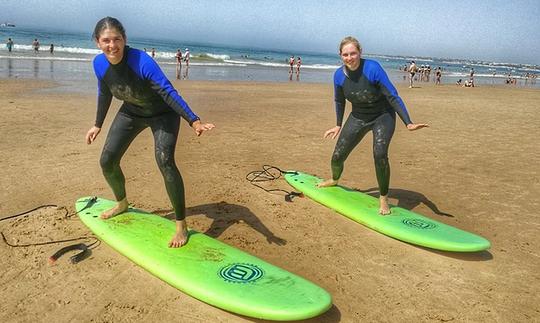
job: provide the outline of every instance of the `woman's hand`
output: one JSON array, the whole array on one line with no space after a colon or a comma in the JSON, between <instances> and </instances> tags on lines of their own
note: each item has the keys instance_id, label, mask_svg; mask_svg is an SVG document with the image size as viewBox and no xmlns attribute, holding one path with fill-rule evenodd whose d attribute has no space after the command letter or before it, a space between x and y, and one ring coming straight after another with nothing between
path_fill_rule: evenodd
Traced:
<instances>
[{"instance_id":1,"label":"woman's hand","mask_svg":"<svg viewBox=\"0 0 540 323\"><path fill-rule=\"evenodd\" d=\"M430 126L427 124L416 124L412 123L407 125L407 129L410 131L412 131L424 128Z\"/></svg>"},{"instance_id":2,"label":"woman's hand","mask_svg":"<svg viewBox=\"0 0 540 323\"><path fill-rule=\"evenodd\" d=\"M86 140L87 144L91 144L97 137L101 130L102 129L95 126L94 126L87 132L86 136Z\"/></svg>"},{"instance_id":3,"label":"woman's hand","mask_svg":"<svg viewBox=\"0 0 540 323\"><path fill-rule=\"evenodd\" d=\"M328 138L330 135L331 139L335 139L338 135L340 132L341 127L340 126L336 126L330 129L325 132L323 138Z\"/></svg>"},{"instance_id":4,"label":"woman's hand","mask_svg":"<svg viewBox=\"0 0 540 323\"><path fill-rule=\"evenodd\" d=\"M197 136L200 136L204 131L208 131L214 128L215 126L214 124L210 123L204 123L204 124L199 120L196 121L191 124L193 125L191 125L195 132Z\"/></svg>"}]
</instances>

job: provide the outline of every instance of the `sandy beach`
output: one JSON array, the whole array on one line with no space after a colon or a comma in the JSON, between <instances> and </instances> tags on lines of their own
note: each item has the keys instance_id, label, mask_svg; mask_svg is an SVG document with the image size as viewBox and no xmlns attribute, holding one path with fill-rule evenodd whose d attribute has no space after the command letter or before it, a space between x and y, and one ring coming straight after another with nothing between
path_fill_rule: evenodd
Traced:
<instances>
[{"instance_id":1,"label":"sandy beach","mask_svg":"<svg viewBox=\"0 0 540 323\"><path fill-rule=\"evenodd\" d=\"M431 128L409 133L399 120L390 150L391 174L390 202L437 220L480 235L490 240L493 248L486 252L467 254L434 251L394 240L354 222L306 198L295 198L292 203L255 187L245 180L246 174L267 164L329 177L329 160L336 141L322 139L323 132L335 124L332 84L231 82L189 81L172 82L203 120L217 124L213 131L197 138L184 121L175 156L185 182L189 226L303 277L331 292L334 306L326 313L307 322L540 322L540 215L535 211L540 205L540 156L538 152L540 93L538 89L481 86L468 88L427 83L411 90L399 83L397 89L410 110L413 121L430 123ZM103 243L91 251L93 255L76 265L69 264L67 254L51 267L46 259L66 243L14 248L1 241L0 246L1 322L261 322L233 314L206 304L167 285ZM99 139L88 147L83 138L95 119L95 94L58 91L56 82L14 79L0 81L0 148L2 155L0 162L0 219L45 204L56 204L73 213L75 200L82 196L95 195L114 198L103 177L98 163L105 136L120 103L114 100ZM134 141L123 160L129 200L136 207L164 215L171 211L159 169L155 164L151 131L145 131ZM91 232L75 217L64 218L65 211L51 207L35 211L26 216L0 222L0 229L10 244L27 244L89 236ZM369 134L348 159L341 184L372 193L377 187L372 157L371 138ZM265 187L292 190L282 178Z\"/></svg>"}]
</instances>

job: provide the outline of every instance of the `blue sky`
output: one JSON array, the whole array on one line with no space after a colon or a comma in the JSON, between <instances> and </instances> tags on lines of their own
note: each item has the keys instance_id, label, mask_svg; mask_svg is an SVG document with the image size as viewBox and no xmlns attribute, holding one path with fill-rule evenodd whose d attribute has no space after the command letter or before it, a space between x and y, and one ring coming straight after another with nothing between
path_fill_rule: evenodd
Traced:
<instances>
[{"instance_id":1,"label":"blue sky","mask_svg":"<svg viewBox=\"0 0 540 323\"><path fill-rule=\"evenodd\" d=\"M90 34L97 20L108 15L118 18L126 27L128 35L152 38L177 39L183 41L224 44L262 48L333 53L344 36L353 35L359 39L367 53L380 54L426 56L478 59L491 61L540 64L540 1L504 1L494 0L460 1L360 1L303 1L276 1L166 0L94 1L50 0L46 1L30 0L1 0L0 21L9 21L21 26L88 32Z\"/></svg>"}]
</instances>

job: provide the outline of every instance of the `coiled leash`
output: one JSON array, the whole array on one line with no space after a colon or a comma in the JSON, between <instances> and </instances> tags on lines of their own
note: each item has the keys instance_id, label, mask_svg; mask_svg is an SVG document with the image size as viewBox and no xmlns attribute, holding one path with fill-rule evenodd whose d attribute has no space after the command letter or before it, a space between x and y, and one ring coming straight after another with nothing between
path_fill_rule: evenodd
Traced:
<instances>
[{"instance_id":1,"label":"coiled leash","mask_svg":"<svg viewBox=\"0 0 540 323\"><path fill-rule=\"evenodd\" d=\"M81 243L70 245L62 248L52 255L48 260L49 264L54 264L58 258L59 258L64 254L70 251L76 250L80 250L82 251L70 257L70 263L75 264L88 257L91 252L89 248L100 241L93 236L87 236L70 239L24 244L10 244L6 238L3 232L0 232L3 240L9 247L24 247L44 245L93 238L93 239L97 240L88 245ZM36 210L47 207L59 207L56 205L48 204L46 205L42 205L30 210L0 219L2 221L14 218L28 214ZM79 212L90 207L97 202L97 197L93 197L88 200L88 202ZM78 213L77 212L70 214L65 207L61 207L66 211L64 218L69 218Z\"/></svg>"},{"instance_id":2,"label":"coiled leash","mask_svg":"<svg viewBox=\"0 0 540 323\"><path fill-rule=\"evenodd\" d=\"M263 170L259 170L250 172L246 175L246 179L253 185L269 193L273 194L276 192L282 192L286 194L284 197L286 202L292 202L294 197L304 197L303 193L299 192L291 191L290 192L282 189L267 189L255 183L277 180L282 174L292 174L296 175L299 174L295 171L284 171L279 168L275 166L267 165L263 165ZM275 170L278 172L277 175L271 170Z\"/></svg>"}]
</instances>

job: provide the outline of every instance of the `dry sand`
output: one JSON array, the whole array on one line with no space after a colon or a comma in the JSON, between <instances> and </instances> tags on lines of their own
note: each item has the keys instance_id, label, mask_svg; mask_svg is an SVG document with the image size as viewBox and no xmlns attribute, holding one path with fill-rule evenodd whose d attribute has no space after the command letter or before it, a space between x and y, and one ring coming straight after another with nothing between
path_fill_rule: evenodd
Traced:
<instances>
[{"instance_id":1,"label":"dry sand","mask_svg":"<svg viewBox=\"0 0 540 323\"><path fill-rule=\"evenodd\" d=\"M390 151L392 173L390 201L437 220L484 236L493 243L489 252L463 254L433 251L394 240L364 227L306 198L297 198L290 204L280 195L272 195L254 187L245 180L245 174L266 164L305 171L325 177L330 175L329 162L335 141L322 139L322 133L335 123L331 85L294 83L284 84L180 81L174 84L203 120L216 123L216 130L197 138L183 122L176 158L186 184L189 226L319 284L333 295L334 305L327 313L308 322L351 322L370 321L393 322L511 322L540 321L539 157L540 91L520 88L488 87L467 88L426 85L413 89L398 87L414 121L430 123L431 128L409 133L399 120ZM13 248L0 241L0 322L237 322L256 321L204 304L159 280L104 244L94 249L91 257L73 266L65 255L52 267L45 260L60 247L71 243ZM97 163L106 132L119 103L115 100L97 143L87 146L83 137L95 118L95 96L50 90L57 85L27 80L1 80L0 85L0 158L0 218L46 204L65 206L72 213L75 199L91 194L113 198ZM147 130L137 138L123 159L129 199L134 206L166 215L170 208L160 173L155 163L151 133ZM0 222L0 228L10 243L23 244L88 236L89 230L75 217L64 219L64 211L47 207L20 218ZM376 187L369 134L348 159L341 184L363 190ZM282 178L266 186L290 190Z\"/></svg>"}]
</instances>

